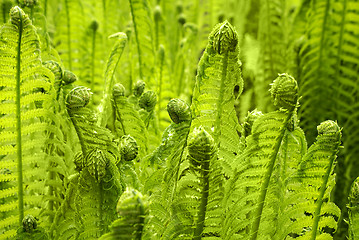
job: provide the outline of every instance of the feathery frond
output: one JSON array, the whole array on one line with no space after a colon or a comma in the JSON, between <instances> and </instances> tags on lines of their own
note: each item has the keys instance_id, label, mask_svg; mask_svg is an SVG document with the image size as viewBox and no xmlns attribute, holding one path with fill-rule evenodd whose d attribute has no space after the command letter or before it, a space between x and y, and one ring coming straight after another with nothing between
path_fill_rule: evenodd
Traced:
<instances>
[{"instance_id":1,"label":"feathery frond","mask_svg":"<svg viewBox=\"0 0 359 240\"><path fill-rule=\"evenodd\" d=\"M1 191L1 199L4 203L1 207L1 212L8 212L7 216L0 221L1 239L14 236L17 228L21 226L24 216L28 214L39 217L39 211L43 206L42 197L44 193L44 179L46 175L46 152L43 147L48 136L46 133L52 130L49 126L49 118L53 113L50 109L52 103L55 98L55 92L52 86L54 77L50 70L42 66L40 55L40 45L38 35L28 16L17 6L10 10L10 21L2 26L0 33L0 66L1 70L0 79L0 126L2 130L0 137L0 155L4 156L1 160L2 175L0 181L4 186ZM16 182L17 186L12 184Z\"/></svg>"}]
</instances>

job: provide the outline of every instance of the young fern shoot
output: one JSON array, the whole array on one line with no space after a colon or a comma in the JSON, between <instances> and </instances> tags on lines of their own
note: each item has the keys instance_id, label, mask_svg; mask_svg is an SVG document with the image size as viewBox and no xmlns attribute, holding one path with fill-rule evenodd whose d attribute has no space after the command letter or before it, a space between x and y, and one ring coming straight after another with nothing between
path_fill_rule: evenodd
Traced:
<instances>
[{"instance_id":1,"label":"young fern shoot","mask_svg":"<svg viewBox=\"0 0 359 240\"><path fill-rule=\"evenodd\" d=\"M219 156L226 170L225 174L231 177L233 169L233 160L235 156L239 155L240 144L238 132L240 127L238 121L234 107L235 96L234 91L235 87L239 85L239 96L243 88L243 82L240 69L241 63L238 58L239 50L238 41L239 41L237 33L234 27L227 21L223 23L216 25L209 36L207 47L198 65L196 83L193 94L192 105L193 121L190 129L201 126L209 133L213 134L214 141L219 149Z\"/></svg>"}]
</instances>

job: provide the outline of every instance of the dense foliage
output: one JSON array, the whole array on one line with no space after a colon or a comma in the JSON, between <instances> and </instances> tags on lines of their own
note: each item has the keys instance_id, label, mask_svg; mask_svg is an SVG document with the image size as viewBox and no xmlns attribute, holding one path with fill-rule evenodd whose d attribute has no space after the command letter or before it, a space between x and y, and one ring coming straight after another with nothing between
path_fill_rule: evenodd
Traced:
<instances>
[{"instance_id":1,"label":"dense foliage","mask_svg":"<svg viewBox=\"0 0 359 240\"><path fill-rule=\"evenodd\" d=\"M359 238L359 117L357 113L359 91L359 2L355 0L227 0L223 1L175 0L1 0L0 59L0 239L242 239L246 240L267 239L345 239L354 240Z\"/></svg>"}]
</instances>

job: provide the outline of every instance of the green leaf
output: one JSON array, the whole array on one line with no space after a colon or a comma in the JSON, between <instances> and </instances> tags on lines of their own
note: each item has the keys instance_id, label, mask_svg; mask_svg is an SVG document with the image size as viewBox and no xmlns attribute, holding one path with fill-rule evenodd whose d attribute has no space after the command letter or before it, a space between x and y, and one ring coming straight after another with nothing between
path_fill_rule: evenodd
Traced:
<instances>
[{"instance_id":1,"label":"green leaf","mask_svg":"<svg viewBox=\"0 0 359 240\"><path fill-rule=\"evenodd\" d=\"M234 28L229 22L225 22L217 25L210 34L208 44L204 53L198 65L197 77L192 102L192 107L193 121L190 129L197 127L203 126L208 133L213 133L215 143L219 148L219 156L226 166L232 166L234 157L239 154L239 136L237 132L240 128L234 107L235 96L234 95L234 88L239 85L239 95L242 91L243 87L243 81L241 77L241 63L238 58L238 53L239 49L238 42L238 36ZM231 169L226 169L226 175L230 176L233 174Z\"/></svg>"},{"instance_id":2,"label":"green leaf","mask_svg":"<svg viewBox=\"0 0 359 240\"><path fill-rule=\"evenodd\" d=\"M50 108L55 96L55 92L51 84L55 81L52 72L42 66L40 55L40 44L36 31L29 18L19 7L13 7L10 12L10 21L2 26L0 34L0 59L1 63L0 86L0 114L0 125L2 129L0 139L0 155L6 156L1 159L1 166L5 171L0 182L7 182L2 190L6 193L1 198L5 205L4 211L8 213L4 219L0 220L0 228L5 230L0 238L14 236L15 231L21 224L25 214L39 215L39 211L43 205L41 197L44 193L44 179L46 175L45 166L47 166L45 160L46 154L43 148L47 139L46 132L49 127L48 119L53 113ZM15 212L9 204L14 201L18 204ZM14 188L14 181L18 183L16 198Z\"/></svg>"}]
</instances>

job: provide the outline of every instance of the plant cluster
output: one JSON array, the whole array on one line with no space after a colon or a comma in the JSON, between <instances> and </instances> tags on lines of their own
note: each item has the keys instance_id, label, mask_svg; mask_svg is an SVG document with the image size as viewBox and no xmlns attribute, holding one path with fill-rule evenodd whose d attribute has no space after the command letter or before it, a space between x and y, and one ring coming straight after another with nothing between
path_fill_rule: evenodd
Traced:
<instances>
[{"instance_id":1,"label":"plant cluster","mask_svg":"<svg viewBox=\"0 0 359 240\"><path fill-rule=\"evenodd\" d=\"M3 23L0 34L0 239L195 239L239 239L250 240L273 239L345 239L354 240L359 238L359 164L354 160L359 154L356 131L358 84L358 34L353 25L358 22L359 6L355 0L273 0L203 1L164 1L139 0L117 1L43 0L2 0Z\"/></svg>"}]
</instances>

